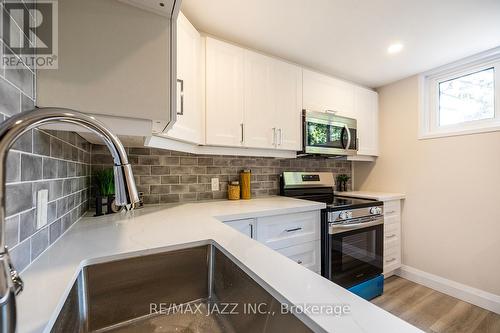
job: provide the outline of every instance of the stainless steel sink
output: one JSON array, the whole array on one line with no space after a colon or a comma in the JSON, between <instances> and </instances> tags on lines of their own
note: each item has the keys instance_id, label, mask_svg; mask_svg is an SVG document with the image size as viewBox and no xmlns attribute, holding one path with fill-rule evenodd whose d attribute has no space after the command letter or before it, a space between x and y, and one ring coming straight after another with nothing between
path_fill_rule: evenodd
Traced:
<instances>
[{"instance_id":1,"label":"stainless steel sink","mask_svg":"<svg viewBox=\"0 0 500 333\"><path fill-rule=\"evenodd\" d=\"M313 332L310 328L294 315L289 313L281 313L280 308L282 302L272 295L277 293L258 283L248 274L215 243L207 245L195 246L183 249L89 265L83 268L52 328L52 332L208 332Z\"/></svg>"}]
</instances>

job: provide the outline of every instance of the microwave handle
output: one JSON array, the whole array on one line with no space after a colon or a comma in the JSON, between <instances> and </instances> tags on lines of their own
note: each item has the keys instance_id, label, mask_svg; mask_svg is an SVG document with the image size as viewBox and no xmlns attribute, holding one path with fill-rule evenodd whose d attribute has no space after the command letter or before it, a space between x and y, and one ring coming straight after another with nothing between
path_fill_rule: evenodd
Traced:
<instances>
[{"instance_id":1,"label":"microwave handle","mask_svg":"<svg viewBox=\"0 0 500 333\"><path fill-rule=\"evenodd\" d=\"M349 127L348 126L344 124L344 128L347 134L347 144L345 148L345 150L349 150L350 148L352 139Z\"/></svg>"}]
</instances>

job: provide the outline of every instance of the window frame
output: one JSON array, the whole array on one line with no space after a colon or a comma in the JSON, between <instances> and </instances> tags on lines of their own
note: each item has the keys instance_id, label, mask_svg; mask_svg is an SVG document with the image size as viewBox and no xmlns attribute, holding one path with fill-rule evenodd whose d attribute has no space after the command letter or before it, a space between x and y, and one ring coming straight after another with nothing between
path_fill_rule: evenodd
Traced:
<instances>
[{"instance_id":1,"label":"window frame","mask_svg":"<svg viewBox=\"0 0 500 333\"><path fill-rule=\"evenodd\" d=\"M456 62L425 73L420 75L419 80L420 90L419 123L419 139L424 139L471 134L496 131L500 131L500 47L490 51ZM492 118L462 122L461 123L439 126L439 84L443 82L455 79L488 69L494 68L494 117Z\"/></svg>"}]
</instances>

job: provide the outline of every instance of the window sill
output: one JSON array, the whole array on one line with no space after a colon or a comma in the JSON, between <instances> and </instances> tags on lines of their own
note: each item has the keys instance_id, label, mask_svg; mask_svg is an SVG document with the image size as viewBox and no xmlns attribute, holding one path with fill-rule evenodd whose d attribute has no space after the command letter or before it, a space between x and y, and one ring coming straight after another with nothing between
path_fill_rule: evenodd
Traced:
<instances>
[{"instance_id":1,"label":"window sill","mask_svg":"<svg viewBox=\"0 0 500 333\"><path fill-rule=\"evenodd\" d=\"M449 130L433 131L431 132L427 131L425 132L421 131L418 136L419 141L420 140L433 139L437 138L468 135L476 134L492 132L500 131L500 123L496 123L488 126L484 126L473 128L465 128L457 130L458 129Z\"/></svg>"}]
</instances>

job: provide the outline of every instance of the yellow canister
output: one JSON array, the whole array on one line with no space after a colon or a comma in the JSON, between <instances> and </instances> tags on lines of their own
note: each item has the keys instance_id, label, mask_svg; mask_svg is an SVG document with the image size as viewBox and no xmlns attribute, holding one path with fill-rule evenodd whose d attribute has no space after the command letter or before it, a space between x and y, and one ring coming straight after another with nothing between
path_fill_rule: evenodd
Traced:
<instances>
[{"instance_id":1,"label":"yellow canister","mask_svg":"<svg viewBox=\"0 0 500 333\"><path fill-rule=\"evenodd\" d=\"M240 185L238 181L233 181L228 184L228 199L231 200L239 200L240 198Z\"/></svg>"},{"instance_id":2,"label":"yellow canister","mask_svg":"<svg viewBox=\"0 0 500 333\"><path fill-rule=\"evenodd\" d=\"M245 169L240 172L241 196L242 199L251 199L251 170L249 169Z\"/></svg>"}]
</instances>

